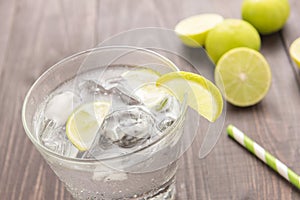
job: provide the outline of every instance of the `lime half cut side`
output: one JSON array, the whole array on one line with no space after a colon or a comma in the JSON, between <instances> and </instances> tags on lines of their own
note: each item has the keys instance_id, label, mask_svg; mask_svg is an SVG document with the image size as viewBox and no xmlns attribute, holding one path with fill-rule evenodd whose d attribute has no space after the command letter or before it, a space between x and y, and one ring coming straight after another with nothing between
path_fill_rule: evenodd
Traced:
<instances>
[{"instance_id":1,"label":"lime half cut side","mask_svg":"<svg viewBox=\"0 0 300 200\"><path fill-rule=\"evenodd\" d=\"M176 33L185 45L192 47L199 47L204 46L206 36L210 30L214 28L217 24L223 21L224 19L221 15L217 14L210 13L206 14L202 14L193 16L186 18L181 21L176 25L175 30Z\"/></svg>"},{"instance_id":2,"label":"lime half cut side","mask_svg":"<svg viewBox=\"0 0 300 200\"><path fill-rule=\"evenodd\" d=\"M212 122L216 120L220 115L222 111L223 107L223 102L221 94L219 90L213 83L202 76L193 73L183 71L173 72L164 75L159 78L156 83L158 86L163 85L171 90L181 102L185 98L183 97L187 96L187 104L201 115L208 120Z\"/></svg>"},{"instance_id":3,"label":"lime half cut side","mask_svg":"<svg viewBox=\"0 0 300 200\"><path fill-rule=\"evenodd\" d=\"M89 103L82 105L76 109L74 111L70 116L66 124L66 134L68 138L72 143L75 147L81 151L85 151L89 149L92 144L97 133L105 117L108 113L110 108L110 103L97 101Z\"/></svg>"},{"instance_id":4,"label":"lime half cut side","mask_svg":"<svg viewBox=\"0 0 300 200\"><path fill-rule=\"evenodd\" d=\"M217 85L221 90L227 101L236 106L244 107L253 105L257 103L263 99L267 93L270 87L271 83L271 73L269 65L263 55L256 51L249 48L242 47L233 49L224 54L220 59L216 67L215 72L215 80Z\"/></svg>"},{"instance_id":5,"label":"lime half cut side","mask_svg":"<svg viewBox=\"0 0 300 200\"><path fill-rule=\"evenodd\" d=\"M291 45L289 50L290 54L290 55L292 59L297 65L300 69L300 37L296 39Z\"/></svg>"}]
</instances>

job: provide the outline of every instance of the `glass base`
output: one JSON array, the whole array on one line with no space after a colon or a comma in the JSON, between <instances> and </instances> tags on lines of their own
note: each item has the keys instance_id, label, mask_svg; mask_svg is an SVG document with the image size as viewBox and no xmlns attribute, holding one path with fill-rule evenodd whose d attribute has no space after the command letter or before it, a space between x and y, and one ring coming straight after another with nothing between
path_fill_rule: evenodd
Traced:
<instances>
[{"instance_id":1,"label":"glass base","mask_svg":"<svg viewBox=\"0 0 300 200\"><path fill-rule=\"evenodd\" d=\"M128 197L113 199L114 200L175 200L176 190L175 181L175 177L173 177L166 183L160 187L156 189L139 196L136 195L132 197ZM67 189L72 195L76 200L105 200L107 199L97 192L98 193L80 191L72 189L71 188L67 186Z\"/></svg>"},{"instance_id":2,"label":"glass base","mask_svg":"<svg viewBox=\"0 0 300 200\"><path fill-rule=\"evenodd\" d=\"M147 200L145 199L150 200L175 200L176 189L175 184L176 183L172 183L172 184L162 190L158 190L160 191L155 195L150 197L143 197L136 200Z\"/></svg>"}]
</instances>

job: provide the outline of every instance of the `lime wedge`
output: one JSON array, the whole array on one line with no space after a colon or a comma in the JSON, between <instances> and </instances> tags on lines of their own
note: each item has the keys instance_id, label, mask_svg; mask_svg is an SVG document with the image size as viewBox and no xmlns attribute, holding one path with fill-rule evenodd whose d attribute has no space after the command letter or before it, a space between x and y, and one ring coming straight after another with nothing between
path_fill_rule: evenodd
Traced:
<instances>
[{"instance_id":1,"label":"lime wedge","mask_svg":"<svg viewBox=\"0 0 300 200\"><path fill-rule=\"evenodd\" d=\"M70 116L66 124L66 134L68 138L76 148L77 148L81 151L85 151L89 149L93 142L98 130L102 123L110 108L110 103L106 102L93 102L84 104L77 108Z\"/></svg>"},{"instance_id":2,"label":"lime wedge","mask_svg":"<svg viewBox=\"0 0 300 200\"><path fill-rule=\"evenodd\" d=\"M262 100L267 93L270 87L271 83L271 73L269 65L263 55L256 51L246 47L242 47L233 49L224 54L220 59L216 67L215 72L215 80L217 85L221 90L227 101L234 105L242 107L250 106L255 104Z\"/></svg>"},{"instance_id":3,"label":"lime wedge","mask_svg":"<svg viewBox=\"0 0 300 200\"><path fill-rule=\"evenodd\" d=\"M182 20L176 25L175 30L176 33L185 45L192 47L200 47L204 45L207 33L219 23L223 21L223 17L217 14L202 14L198 15L192 16Z\"/></svg>"},{"instance_id":4,"label":"lime wedge","mask_svg":"<svg viewBox=\"0 0 300 200\"><path fill-rule=\"evenodd\" d=\"M293 60L297 65L300 69L300 37L296 39L291 45L289 50L290 54L290 55Z\"/></svg>"},{"instance_id":5,"label":"lime wedge","mask_svg":"<svg viewBox=\"0 0 300 200\"><path fill-rule=\"evenodd\" d=\"M162 76L157 80L156 85L163 85L171 90L181 102L185 98L183 97L187 96L187 104L201 115L207 119L212 122L216 120L220 115L222 111L223 106L223 102L221 94L217 87L211 82L202 76L188 72L180 71L168 73Z\"/></svg>"}]
</instances>

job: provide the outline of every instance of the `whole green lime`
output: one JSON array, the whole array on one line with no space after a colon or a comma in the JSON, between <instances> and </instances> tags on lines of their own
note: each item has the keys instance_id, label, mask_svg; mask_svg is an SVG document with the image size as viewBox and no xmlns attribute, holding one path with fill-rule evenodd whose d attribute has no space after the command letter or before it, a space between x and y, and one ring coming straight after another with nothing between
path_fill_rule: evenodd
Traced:
<instances>
[{"instance_id":1,"label":"whole green lime","mask_svg":"<svg viewBox=\"0 0 300 200\"><path fill-rule=\"evenodd\" d=\"M260 48L261 42L259 34L255 28L247 22L243 20L237 19L227 19L222 22L218 24L215 28L208 33L205 44L205 47L209 56L214 63L216 63L222 55L231 49L239 47L247 47L258 51Z\"/></svg>"},{"instance_id":2,"label":"whole green lime","mask_svg":"<svg viewBox=\"0 0 300 200\"><path fill-rule=\"evenodd\" d=\"M279 30L283 27L289 16L290 12L290 6L288 0L244 0L242 6L242 18L250 23L257 29L259 33L264 34L262 35L270 34Z\"/></svg>"}]
</instances>

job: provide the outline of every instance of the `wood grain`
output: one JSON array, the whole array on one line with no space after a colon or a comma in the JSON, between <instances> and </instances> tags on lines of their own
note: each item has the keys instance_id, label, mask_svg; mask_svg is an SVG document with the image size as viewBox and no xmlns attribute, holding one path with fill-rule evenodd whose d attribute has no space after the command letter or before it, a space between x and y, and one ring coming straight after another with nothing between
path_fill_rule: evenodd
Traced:
<instances>
[{"instance_id":1,"label":"wood grain","mask_svg":"<svg viewBox=\"0 0 300 200\"><path fill-rule=\"evenodd\" d=\"M0 199L58 200L73 199L28 139L23 129L21 119L21 108L26 93L29 88L42 72L61 59L81 50L93 47L115 34L135 28L148 27L162 27L172 29L180 19L195 14L209 12L221 13L226 18L240 18L240 9L241 1L237 0L228 1L218 0L203 1L189 0L185 1L177 0L168 1L148 0L91 0L87 1L75 0L53 0L49 1L35 0L0 0L0 158ZM263 36L261 51L270 64L273 77L272 84L270 91L264 100L256 106L243 109L227 105L225 126L230 123L234 124L297 172L300 173L299 159L300 155L300 136L298 132L300 115L300 75L299 70L289 58L288 49L293 40L300 36L300 2L296 0L290 0L291 8L291 15L283 30L268 36ZM202 138L197 137L192 146L181 158L177 178L177 200L196 200L205 199L218 200L235 199L239 200L250 199L280 199L289 200L300 199L300 192L237 144L226 136L224 127L220 140L209 156L199 161L198 154ZM213 66L209 65L202 68L209 78L212 78Z\"/></svg>"}]
</instances>

